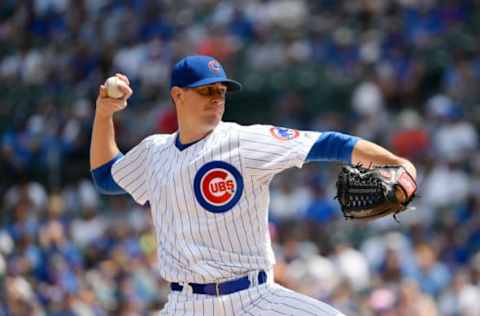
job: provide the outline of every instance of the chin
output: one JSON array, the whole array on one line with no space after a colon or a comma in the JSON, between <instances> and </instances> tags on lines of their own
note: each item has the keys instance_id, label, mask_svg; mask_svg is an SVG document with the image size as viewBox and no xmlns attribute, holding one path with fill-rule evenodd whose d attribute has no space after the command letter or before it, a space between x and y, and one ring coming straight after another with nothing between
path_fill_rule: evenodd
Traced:
<instances>
[{"instance_id":1,"label":"chin","mask_svg":"<svg viewBox=\"0 0 480 316\"><path fill-rule=\"evenodd\" d=\"M216 127L220 122L222 118L223 115L219 113L212 113L212 114L205 117L205 123L212 127Z\"/></svg>"},{"instance_id":2,"label":"chin","mask_svg":"<svg viewBox=\"0 0 480 316\"><path fill-rule=\"evenodd\" d=\"M215 117L217 118L212 118L212 119L208 121L208 125L212 128L214 128L220 123L221 119L221 117L219 118Z\"/></svg>"}]
</instances>

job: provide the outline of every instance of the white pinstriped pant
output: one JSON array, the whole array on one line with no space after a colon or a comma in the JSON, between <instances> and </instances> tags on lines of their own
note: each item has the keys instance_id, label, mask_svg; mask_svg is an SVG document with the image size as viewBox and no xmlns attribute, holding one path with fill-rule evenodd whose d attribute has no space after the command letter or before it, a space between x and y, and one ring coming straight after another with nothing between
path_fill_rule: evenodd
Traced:
<instances>
[{"instance_id":1,"label":"white pinstriped pant","mask_svg":"<svg viewBox=\"0 0 480 316\"><path fill-rule=\"evenodd\" d=\"M331 306L309 297L292 291L277 284L267 281L267 283L244 290L228 295L223 295L219 297L179 292L171 292L168 299L168 302L158 316L168 316L172 315L181 316L231 316L235 315L260 316L282 315L301 316L305 315L314 316L346 316Z\"/></svg>"}]
</instances>

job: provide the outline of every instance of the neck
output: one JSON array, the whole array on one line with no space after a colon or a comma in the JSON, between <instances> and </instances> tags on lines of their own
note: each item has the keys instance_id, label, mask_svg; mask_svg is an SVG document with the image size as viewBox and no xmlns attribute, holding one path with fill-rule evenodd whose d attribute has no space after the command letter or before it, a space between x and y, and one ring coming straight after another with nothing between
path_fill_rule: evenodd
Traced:
<instances>
[{"instance_id":1,"label":"neck","mask_svg":"<svg viewBox=\"0 0 480 316\"><path fill-rule=\"evenodd\" d=\"M204 130L196 128L190 128L179 124L178 134L180 142L183 144L189 144L197 141L205 137L213 131L213 129Z\"/></svg>"}]
</instances>

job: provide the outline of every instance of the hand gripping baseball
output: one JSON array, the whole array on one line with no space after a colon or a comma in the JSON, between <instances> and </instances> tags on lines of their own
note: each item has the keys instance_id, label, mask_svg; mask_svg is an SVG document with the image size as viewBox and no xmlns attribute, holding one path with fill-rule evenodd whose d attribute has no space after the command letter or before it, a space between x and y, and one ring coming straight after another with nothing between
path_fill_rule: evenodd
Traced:
<instances>
[{"instance_id":1,"label":"hand gripping baseball","mask_svg":"<svg viewBox=\"0 0 480 316\"><path fill-rule=\"evenodd\" d=\"M129 97L133 94L133 92L129 85L129 80L125 75L117 73L115 76L118 80L115 81L115 87L109 87L112 92L112 88L119 91L123 94L120 98L114 98L109 95L109 90L105 84L100 86L99 93L96 102L96 114L105 117L111 117L115 112L123 110L127 105L127 101Z\"/></svg>"}]
</instances>

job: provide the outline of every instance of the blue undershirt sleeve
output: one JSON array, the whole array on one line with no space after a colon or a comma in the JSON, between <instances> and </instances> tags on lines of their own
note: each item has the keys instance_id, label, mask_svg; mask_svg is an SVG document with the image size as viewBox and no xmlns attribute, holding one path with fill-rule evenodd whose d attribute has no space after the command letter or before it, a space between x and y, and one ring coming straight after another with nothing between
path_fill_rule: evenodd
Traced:
<instances>
[{"instance_id":1,"label":"blue undershirt sleeve","mask_svg":"<svg viewBox=\"0 0 480 316\"><path fill-rule=\"evenodd\" d=\"M353 136L337 132L322 132L318 139L313 145L305 160L306 162L313 161L342 161L340 162L351 164L352 154L355 145L360 138Z\"/></svg>"},{"instance_id":2,"label":"blue undershirt sleeve","mask_svg":"<svg viewBox=\"0 0 480 316\"><path fill-rule=\"evenodd\" d=\"M113 158L113 159L101 166L91 171L92 177L97 188L100 193L110 195L115 195L126 194L127 192L120 187L115 181L112 176L111 170L114 163L119 159L123 158L123 154L120 153Z\"/></svg>"}]
</instances>

